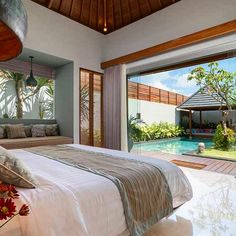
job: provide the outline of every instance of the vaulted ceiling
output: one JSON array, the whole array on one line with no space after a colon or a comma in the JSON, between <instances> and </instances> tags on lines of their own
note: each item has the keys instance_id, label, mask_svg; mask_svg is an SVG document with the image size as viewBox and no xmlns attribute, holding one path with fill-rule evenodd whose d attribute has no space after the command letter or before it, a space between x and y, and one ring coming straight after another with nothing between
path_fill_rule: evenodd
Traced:
<instances>
[{"instance_id":1,"label":"vaulted ceiling","mask_svg":"<svg viewBox=\"0 0 236 236\"><path fill-rule=\"evenodd\" d=\"M61 14L78 22L102 33L106 34L121 28L131 23L141 19L149 15L173 4L181 0L31 0L50 9Z\"/></svg>"}]
</instances>

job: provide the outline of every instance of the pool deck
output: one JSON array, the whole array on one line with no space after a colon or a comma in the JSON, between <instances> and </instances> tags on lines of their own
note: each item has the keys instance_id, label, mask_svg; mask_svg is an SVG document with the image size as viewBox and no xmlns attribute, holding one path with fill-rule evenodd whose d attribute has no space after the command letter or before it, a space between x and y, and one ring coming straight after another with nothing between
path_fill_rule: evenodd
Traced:
<instances>
[{"instance_id":1,"label":"pool deck","mask_svg":"<svg viewBox=\"0 0 236 236\"><path fill-rule=\"evenodd\" d=\"M203 164L207 166L202 169L204 170L221 173L223 174L234 175L236 176L236 162L207 158L198 157L194 156L182 155L168 154L168 153L143 151L140 154L140 155L147 156L155 158L157 158L169 161L176 160L186 161L196 163Z\"/></svg>"}]
</instances>

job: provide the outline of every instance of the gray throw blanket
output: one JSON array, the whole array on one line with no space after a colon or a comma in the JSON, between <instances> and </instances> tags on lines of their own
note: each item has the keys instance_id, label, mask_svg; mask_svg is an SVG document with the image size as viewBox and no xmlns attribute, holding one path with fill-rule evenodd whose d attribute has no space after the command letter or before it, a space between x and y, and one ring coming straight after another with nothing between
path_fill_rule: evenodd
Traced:
<instances>
[{"instance_id":1,"label":"gray throw blanket","mask_svg":"<svg viewBox=\"0 0 236 236\"><path fill-rule=\"evenodd\" d=\"M44 146L25 149L26 151L43 156L92 173L103 176L113 181L119 190L123 204L126 221L131 236L140 236L154 224L164 217L170 214L173 210L171 193L166 178L158 167L154 165L136 160L115 157L111 155L95 152L87 151L72 147L61 145L59 146Z\"/></svg>"}]
</instances>

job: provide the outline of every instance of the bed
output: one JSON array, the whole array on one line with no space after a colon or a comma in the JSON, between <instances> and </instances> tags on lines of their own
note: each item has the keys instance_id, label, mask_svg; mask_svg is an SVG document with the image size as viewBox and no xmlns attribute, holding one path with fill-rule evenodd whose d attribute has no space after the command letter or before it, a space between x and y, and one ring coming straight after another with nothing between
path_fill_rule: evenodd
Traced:
<instances>
[{"instance_id":1,"label":"bed","mask_svg":"<svg viewBox=\"0 0 236 236\"><path fill-rule=\"evenodd\" d=\"M79 169L21 149L10 150L27 164L36 177L38 182L36 189L26 189L18 188L21 196L21 201L29 205L32 213L26 217L20 217L16 218L8 225L0 230L0 236L4 235L19 236L79 236L108 236L129 235L125 219L123 206L120 194L115 184L107 178ZM175 165L162 160L139 156L124 152L86 146L76 144L68 145L68 146L94 152L94 156L97 153L104 153L112 155L115 158L121 158L136 159L147 162L153 163L158 163L164 174L169 185L173 200L173 207L176 208L192 198L192 189L188 180L182 171Z\"/></svg>"}]
</instances>

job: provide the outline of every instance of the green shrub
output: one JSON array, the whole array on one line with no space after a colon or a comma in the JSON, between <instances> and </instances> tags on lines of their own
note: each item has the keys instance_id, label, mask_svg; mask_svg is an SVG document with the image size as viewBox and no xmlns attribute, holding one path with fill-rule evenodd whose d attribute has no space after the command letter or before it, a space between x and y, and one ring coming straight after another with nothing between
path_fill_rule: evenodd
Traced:
<instances>
[{"instance_id":1,"label":"green shrub","mask_svg":"<svg viewBox=\"0 0 236 236\"><path fill-rule=\"evenodd\" d=\"M138 123L143 123L143 122L136 118L132 116L130 116L128 120L128 138L133 141L136 142L138 142L141 138L142 132Z\"/></svg>"},{"instance_id":2,"label":"green shrub","mask_svg":"<svg viewBox=\"0 0 236 236\"><path fill-rule=\"evenodd\" d=\"M177 137L183 134L184 134L184 129L180 126L173 124L172 124L166 122L162 122L158 123L154 123L150 125L141 125L134 124L136 125L129 128L132 128L132 131L128 133L136 134L137 135L132 135L132 140L137 142L140 141L146 141L159 139L164 138L168 138Z\"/></svg>"},{"instance_id":3,"label":"green shrub","mask_svg":"<svg viewBox=\"0 0 236 236\"><path fill-rule=\"evenodd\" d=\"M231 149L233 144L235 143L234 131L232 129L228 128L227 129L227 136L224 135L224 131L222 126L220 123L217 127L215 134L213 138L214 145L216 149L220 149L227 150Z\"/></svg>"}]
</instances>

